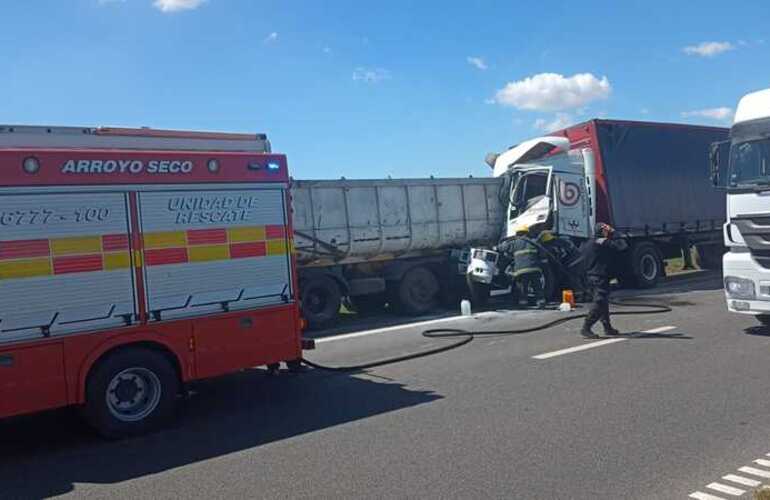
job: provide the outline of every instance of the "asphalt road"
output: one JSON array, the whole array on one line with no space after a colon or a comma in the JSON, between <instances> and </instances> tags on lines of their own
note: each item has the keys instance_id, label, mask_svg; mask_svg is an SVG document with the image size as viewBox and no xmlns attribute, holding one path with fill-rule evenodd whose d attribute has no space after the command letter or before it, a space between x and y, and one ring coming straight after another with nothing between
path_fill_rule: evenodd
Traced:
<instances>
[{"instance_id":1,"label":"asphalt road","mask_svg":"<svg viewBox=\"0 0 770 500\"><path fill-rule=\"evenodd\" d=\"M0 423L0 498L35 498L61 495L88 498L366 498L378 498L677 499L700 493L724 499L751 488L734 480L770 481L756 474L770 474L770 434L769 401L770 332L756 327L753 319L726 313L718 275L699 275L672 283L657 291L653 299L674 306L670 314L617 317L616 326L628 335L612 342L583 340L578 337L579 320L545 331L513 336L481 337L458 350L352 375L314 371L269 378L261 369L199 384L176 426L161 433L125 442L102 442L92 436L71 411L60 411ZM423 327L404 327L348 338L326 337L308 357L328 364L347 364L402 354L436 344L419 336ZM430 325L485 329L525 326L562 315L557 312L504 312L485 312L472 319L449 319ZM560 349L591 347L559 354Z\"/></svg>"}]
</instances>

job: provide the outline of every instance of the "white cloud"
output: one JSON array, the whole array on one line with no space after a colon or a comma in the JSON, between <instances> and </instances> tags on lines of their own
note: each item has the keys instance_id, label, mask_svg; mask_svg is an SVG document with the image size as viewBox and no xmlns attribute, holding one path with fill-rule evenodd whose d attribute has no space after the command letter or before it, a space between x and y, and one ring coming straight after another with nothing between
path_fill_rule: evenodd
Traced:
<instances>
[{"instance_id":1,"label":"white cloud","mask_svg":"<svg viewBox=\"0 0 770 500\"><path fill-rule=\"evenodd\" d=\"M479 57L472 57L470 56L466 58L467 62L471 65L482 71L488 69L488 67L483 58Z\"/></svg>"},{"instance_id":2,"label":"white cloud","mask_svg":"<svg viewBox=\"0 0 770 500\"><path fill-rule=\"evenodd\" d=\"M565 128L575 123L574 117L567 113L557 113L552 120L548 120L541 118L536 120L533 125L533 128L548 133Z\"/></svg>"},{"instance_id":3,"label":"white cloud","mask_svg":"<svg viewBox=\"0 0 770 500\"><path fill-rule=\"evenodd\" d=\"M375 84L391 78L390 72L382 68L369 68L359 67L354 70L352 79L355 81L362 81L366 83Z\"/></svg>"},{"instance_id":4,"label":"white cloud","mask_svg":"<svg viewBox=\"0 0 770 500\"><path fill-rule=\"evenodd\" d=\"M497 91L495 98L499 104L525 110L552 111L558 111L582 107L593 101L607 98L611 92L611 86L606 76L599 79L590 73L581 73L568 77L554 73L541 73L518 81L510 82L503 88Z\"/></svg>"},{"instance_id":5,"label":"white cloud","mask_svg":"<svg viewBox=\"0 0 770 500\"><path fill-rule=\"evenodd\" d=\"M169 13L186 10L192 10L197 8L208 0L155 0L153 4L155 8L156 8L163 12Z\"/></svg>"},{"instance_id":6,"label":"white cloud","mask_svg":"<svg viewBox=\"0 0 770 500\"><path fill-rule=\"evenodd\" d=\"M690 55L696 55L702 57L713 57L722 53L735 49L735 46L729 42L720 42L712 41L710 42L703 42L697 45L686 46L682 49L685 54Z\"/></svg>"},{"instance_id":7,"label":"white cloud","mask_svg":"<svg viewBox=\"0 0 770 500\"><path fill-rule=\"evenodd\" d=\"M271 32L263 41L263 43L268 44L273 43L277 41L279 36L277 32Z\"/></svg>"},{"instance_id":8,"label":"white cloud","mask_svg":"<svg viewBox=\"0 0 770 500\"><path fill-rule=\"evenodd\" d=\"M681 113L682 117L689 118L696 117L709 119L720 122L731 122L734 114L732 109L728 107L718 107L716 108L712 108L690 111Z\"/></svg>"}]
</instances>

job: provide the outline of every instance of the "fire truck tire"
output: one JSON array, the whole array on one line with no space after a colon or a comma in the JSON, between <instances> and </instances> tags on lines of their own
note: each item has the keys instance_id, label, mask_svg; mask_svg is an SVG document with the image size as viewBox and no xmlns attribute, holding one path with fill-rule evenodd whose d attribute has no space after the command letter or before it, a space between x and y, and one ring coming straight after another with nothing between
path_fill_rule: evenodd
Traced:
<instances>
[{"instance_id":1,"label":"fire truck tire","mask_svg":"<svg viewBox=\"0 0 770 500\"><path fill-rule=\"evenodd\" d=\"M309 279L300 285L301 293L302 314L307 322L310 329L318 329L323 327L335 320L339 312L341 304L342 296L340 288L338 284L333 278L326 276L319 276L314 278Z\"/></svg>"},{"instance_id":2,"label":"fire truck tire","mask_svg":"<svg viewBox=\"0 0 770 500\"><path fill-rule=\"evenodd\" d=\"M433 309L437 306L440 290L440 286L435 274L425 267L419 266L413 268L406 272L398 285L396 300L399 312L409 315L417 315L426 313Z\"/></svg>"},{"instance_id":3,"label":"fire truck tire","mask_svg":"<svg viewBox=\"0 0 770 500\"><path fill-rule=\"evenodd\" d=\"M166 424L175 416L180 388L179 377L174 367L162 353L147 348L126 348L109 355L98 363L89 375L86 390L86 403L83 409L83 413L87 421L101 435L110 439L118 439L142 434L156 430Z\"/></svg>"}]
</instances>

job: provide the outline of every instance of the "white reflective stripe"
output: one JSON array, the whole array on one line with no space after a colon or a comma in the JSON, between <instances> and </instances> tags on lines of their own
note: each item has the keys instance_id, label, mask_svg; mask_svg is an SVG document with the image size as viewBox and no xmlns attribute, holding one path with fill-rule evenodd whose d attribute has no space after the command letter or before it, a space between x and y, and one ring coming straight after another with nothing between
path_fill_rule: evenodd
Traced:
<instances>
[{"instance_id":1,"label":"white reflective stripe","mask_svg":"<svg viewBox=\"0 0 770 500\"><path fill-rule=\"evenodd\" d=\"M699 491L693 493L689 495L689 497L698 500L725 500L724 498L706 493L700 492Z\"/></svg>"},{"instance_id":2,"label":"white reflective stripe","mask_svg":"<svg viewBox=\"0 0 770 500\"><path fill-rule=\"evenodd\" d=\"M626 338L613 338L611 339L603 340L569 348L533 356L534 359L543 360L562 355L594 348L609 344L627 340Z\"/></svg>"},{"instance_id":3,"label":"white reflective stripe","mask_svg":"<svg viewBox=\"0 0 770 500\"><path fill-rule=\"evenodd\" d=\"M722 479L729 481L746 486L751 487L756 487L761 485L761 481L755 480L732 474L730 474L723 477Z\"/></svg>"},{"instance_id":4,"label":"white reflective stripe","mask_svg":"<svg viewBox=\"0 0 770 500\"><path fill-rule=\"evenodd\" d=\"M726 485L719 483L712 483L708 485L707 484L707 488L727 494L734 496L739 496L746 492L745 490Z\"/></svg>"},{"instance_id":5,"label":"white reflective stripe","mask_svg":"<svg viewBox=\"0 0 770 500\"><path fill-rule=\"evenodd\" d=\"M764 470L759 469L751 467L741 467L738 471L764 478L770 478L770 471Z\"/></svg>"}]
</instances>

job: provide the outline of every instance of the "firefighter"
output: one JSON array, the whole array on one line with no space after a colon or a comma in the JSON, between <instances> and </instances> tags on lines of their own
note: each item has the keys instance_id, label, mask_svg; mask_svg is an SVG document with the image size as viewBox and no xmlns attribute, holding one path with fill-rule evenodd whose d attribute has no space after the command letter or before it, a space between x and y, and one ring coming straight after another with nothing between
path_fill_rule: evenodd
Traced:
<instances>
[{"instance_id":1,"label":"firefighter","mask_svg":"<svg viewBox=\"0 0 770 500\"><path fill-rule=\"evenodd\" d=\"M531 289L535 298L529 300L530 305L536 305L540 309L544 309L546 304L542 281L543 277L541 258L541 252L533 242L528 239L530 229L526 226L522 226L516 230L516 238L503 243L501 250L513 256L512 271L508 272L512 279L512 287L515 291L517 285L525 296ZM516 305L518 305L518 294L514 293Z\"/></svg>"},{"instance_id":2,"label":"firefighter","mask_svg":"<svg viewBox=\"0 0 770 500\"><path fill-rule=\"evenodd\" d=\"M560 277L559 281L568 288L577 291L583 288L580 278L581 273L574 263L578 262L579 252L578 248L567 238L557 237L549 230L543 230L538 236L537 241L550 253L552 257L558 260L558 264L554 263L554 268L557 272L556 274Z\"/></svg>"},{"instance_id":3,"label":"firefighter","mask_svg":"<svg viewBox=\"0 0 770 500\"><path fill-rule=\"evenodd\" d=\"M606 335L619 335L619 331L613 328L610 321L609 304L610 291L609 270L613 268L619 252L628 248L625 240L616 236L613 228L607 224L599 223L595 229L595 237L586 241L581 247L581 258L583 262L589 290L592 300L592 305L586 317L580 333L584 338L597 338L591 329L597 321L601 322Z\"/></svg>"}]
</instances>

